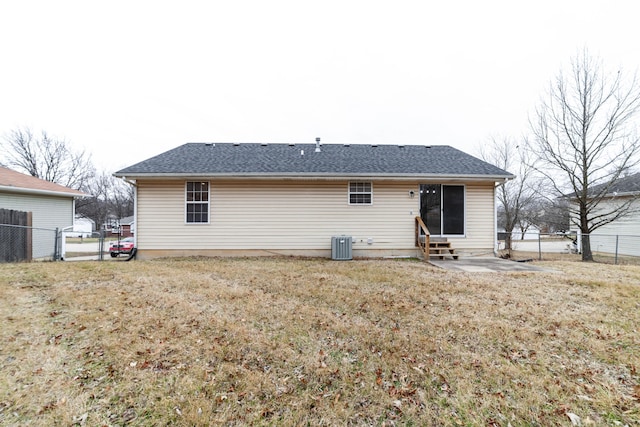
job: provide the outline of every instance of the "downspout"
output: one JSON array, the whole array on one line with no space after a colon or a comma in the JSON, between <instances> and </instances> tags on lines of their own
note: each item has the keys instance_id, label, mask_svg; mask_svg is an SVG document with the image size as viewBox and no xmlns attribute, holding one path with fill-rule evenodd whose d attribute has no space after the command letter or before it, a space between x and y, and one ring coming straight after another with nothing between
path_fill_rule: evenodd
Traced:
<instances>
[{"instance_id":1,"label":"downspout","mask_svg":"<svg viewBox=\"0 0 640 427\"><path fill-rule=\"evenodd\" d=\"M124 175L121 179L128 184L132 185L134 189L134 213L133 218L134 216L135 231L133 235L134 241L134 248L137 249L137 238L138 234L137 227L138 229L137 212L137 185L135 181L136 180L131 180L126 178Z\"/></svg>"},{"instance_id":2,"label":"downspout","mask_svg":"<svg viewBox=\"0 0 640 427\"><path fill-rule=\"evenodd\" d=\"M59 260L63 261L65 260L66 252L66 232L71 231L73 230L74 226L75 225L71 225L63 228L60 230L59 235L56 235L56 239L60 239L60 243ZM75 198L74 201L75 203Z\"/></svg>"},{"instance_id":3,"label":"downspout","mask_svg":"<svg viewBox=\"0 0 640 427\"><path fill-rule=\"evenodd\" d=\"M60 233L56 235L56 239L60 239L60 248L58 255L58 260L64 261L66 254L66 232L72 231L75 225L76 203L76 197L73 197L72 202L72 214L71 223L73 225L61 228Z\"/></svg>"},{"instance_id":4,"label":"downspout","mask_svg":"<svg viewBox=\"0 0 640 427\"><path fill-rule=\"evenodd\" d=\"M498 183L494 187L494 229L493 237L494 243L494 256L497 257L498 255L499 245L497 235L498 231L497 230L497 200L495 190L501 186L506 184L510 180L515 178L515 176L507 178L503 181Z\"/></svg>"}]
</instances>

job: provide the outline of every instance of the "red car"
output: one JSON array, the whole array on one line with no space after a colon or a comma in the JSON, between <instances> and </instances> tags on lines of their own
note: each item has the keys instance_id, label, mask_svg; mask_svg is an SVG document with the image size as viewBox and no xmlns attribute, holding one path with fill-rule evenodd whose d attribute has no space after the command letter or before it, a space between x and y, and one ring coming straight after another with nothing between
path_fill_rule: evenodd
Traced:
<instances>
[{"instance_id":1,"label":"red car","mask_svg":"<svg viewBox=\"0 0 640 427\"><path fill-rule=\"evenodd\" d=\"M134 247L134 240L131 236L117 241L110 243L109 250L111 257L117 257L121 254L131 254Z\"/></svg>"}]
</instances>

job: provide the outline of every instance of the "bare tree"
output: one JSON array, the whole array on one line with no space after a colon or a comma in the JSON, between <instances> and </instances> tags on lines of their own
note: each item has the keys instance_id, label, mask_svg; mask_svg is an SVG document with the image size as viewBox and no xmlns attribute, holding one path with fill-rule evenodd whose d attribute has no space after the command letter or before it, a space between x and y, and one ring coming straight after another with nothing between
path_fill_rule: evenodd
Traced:
<instances>
[{"instance_id":1,"label":"bare tree","mask_svg":"<svg viewBox=\"0 0 640 427\"><path fill-rule=\"evenodd\" d=\"M113 218L119 219L133 215L134 207L134 190L132 186L125 183L121 180L107 173L102 173L97 175L89 181L84 190L86 193L91 194L91 197L76 201L76 212L94 221L99 230Z\"/></svg>"},{"instance_id":2,"label":"bare tree","mask_svg":"<svg viewBox=\"0 0 640 427\"><path fill-rule=\"evenodd\" d=\"M550 199L541 195L525 211L522 216L527 224L535 225L542 233L566 232L570 229L569 204L566 198L560 198Z\"/></svg>"},{"instance_id":3,"label":"bare tree","mask_svg":"<svg viewBox=\"0 0 640 427\"><path fill-rule=\"evenodd\" d=\"M532 149L538 160L537 169L548 177L558 195L564 194L572 199L570 210L572 221L582 232L582 260L593 261L589 237L590 233L602 226L622 218L633 211L632 199L614 205L602 203L608 196L613 185L631 166L637 163L640 151L640 141L633 122L640 107L640 88L636 75L629 81L624 79L621 71L609 74L603 69L602 61L591 57L586 50L572 59L569 74L560 73L552 82L548 93L537 108L531 126L535 139Z\"/></svg>"},{"instance_id":4,"label":"bare tree","mask_svg":"<svg viewBox=\"0 0 640 427\"><path fill-rule=\"evenodd\" d=\"M82 189L93 175L95 171L89 155L84 150L74 151L66 140L53 137L42 131L40 136L35 136L30 128L18 128L5 135L2 145L5 153L3 161L7 166L35 177L60 184L73 189Z\"/></svg>"},{"instance_id":5,"label":"bare tree","mask_svg":"<svg viewBox=\"0 0 640 427\"><path fill-rule=\"evenodd\" d=\"M110 203L109 203L111 210L116 217L119 219L134 215L134 201L135 195L133 186L126 183L121 179L111 176L113 180L114 184L111 189L110 196Z\"/></svg>"},{"instance_id":6,"label":"bare tree","mask_svg":"<svg viewBox=\"0 0 640 427\"><path fill-rule=\"evenodd\" d=\"M512 247L512 234L516 226L522 226L524 218L523 213L534 201L538 192L538 182L534 175L534 171L527 157L528 153L520 144L509 138L498 139L493 137L488 144L482 146L480 153L481 158L487 162L510 172L516 177L497 188L496 195L499 206L498 210L500 224L505 230L505 249L510 251Z\"/></svg>"}]
</instances>

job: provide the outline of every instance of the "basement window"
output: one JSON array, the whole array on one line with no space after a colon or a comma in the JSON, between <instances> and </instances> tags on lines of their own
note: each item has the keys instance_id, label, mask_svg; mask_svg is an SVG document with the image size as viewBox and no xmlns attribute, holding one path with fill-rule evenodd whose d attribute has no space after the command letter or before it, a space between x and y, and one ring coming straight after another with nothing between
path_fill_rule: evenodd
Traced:
<instances>
[{"instance_id":1,"label":"basement window","mask_svg":"<svg viewBox=\"0 0 640 427\"><path fill-rule=\"evenodd\" d=\"M366 205L372 205L372 182L349 182L349 204Z\"/></svg>"},{"instance_id":2,"label":"basement window","mask_svg":"<svg viewBox=\"0 0 640 427\"><path fill-rule=\"evenodd\" d=\"M186 223L209 223L209 182L193 181L187 181L186 186L185 219Z\"/></svg>"}]
</instances>

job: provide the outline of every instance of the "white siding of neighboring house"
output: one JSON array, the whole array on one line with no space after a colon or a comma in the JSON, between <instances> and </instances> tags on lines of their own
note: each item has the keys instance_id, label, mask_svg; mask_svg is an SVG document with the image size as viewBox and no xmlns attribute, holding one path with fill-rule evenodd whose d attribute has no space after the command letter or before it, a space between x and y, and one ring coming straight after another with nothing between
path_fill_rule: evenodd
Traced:
<instances>
[{"instance_id":1,"label":"white siding of neighboring house","mask_svg":"<svg viewBox=\"0 0 640 427\"><path fill-rule=\"evenodd\" d=\"M77 236L88 237L92 234L95 229L95 223L91 219L80 217L76 217L74 223L72 232L67 233L68 236Z\"/></svg>"},{"instance_id":2,"label":"white siding of neighboring house","mask_svg":"<svg viewBox=\"0 0 640 427\"><path fill-rule=\"evenodd\" d=\"M43 196L45 195L26 195L15 193L2 193L0 196L0 208L22 211L33 212L32 221L33 227L53 229L65 227L73 225L74 217L73 197Z\"/></svg>"},{"instance_id":3,"label":"white siding of neighboring house","mask_svg":"<svg viewBox=\"0 0 640 427\"><path fill-rule=\"evenodd\" d=\"M344 235L354 236L353 256L416 256L418 252L415 246L415 217L419 215L419 182L373 181L373 205L348 205L348 181L335 181L211 180L210 224L185 224L185 180L166 181L150 180L137 180L137 244L140 256L242 254L292 254L330 256L331 236ZM466 238L450 238L455 248L468 253L493 253L495 231L494 225L493 182L482 185L466 185ZM415 191L415 198L409 195L410 190Z\"/></svg>"},{"instance_id":4,"label":"white siding of neighboring house","mask_svg":"<svg viewBox=\"0 0 640 427\"><path fill-rule=\"evenodd\" d=\"M594 231L591 237L591 251L615 254L616 250L616 239L617 241L617 251L619 255L623 255L640 256L640 211L603 226ZM599 211L608 211L614 208L612 202L606 200L601 203ZM636 198L636 208L640 207L640 198Z\"/></svg>"},{"instance_id":5,"label":"white siding of neighboring house","mask_svg":"<svg viewBox=\"0 0 640 427\"><path fill-rule=\"evenodd\" d=\"M19 211L32 212L32 226L38 230L33 230L33 258L39 258L51 256L54 251L55 240L54 239L55 233L49 230L61 229L73 225L74 211L73 197L46 196L44 195L30 195L15 193L0 193L0 208L9 209Z\"/></svg>"}]
</instances>

